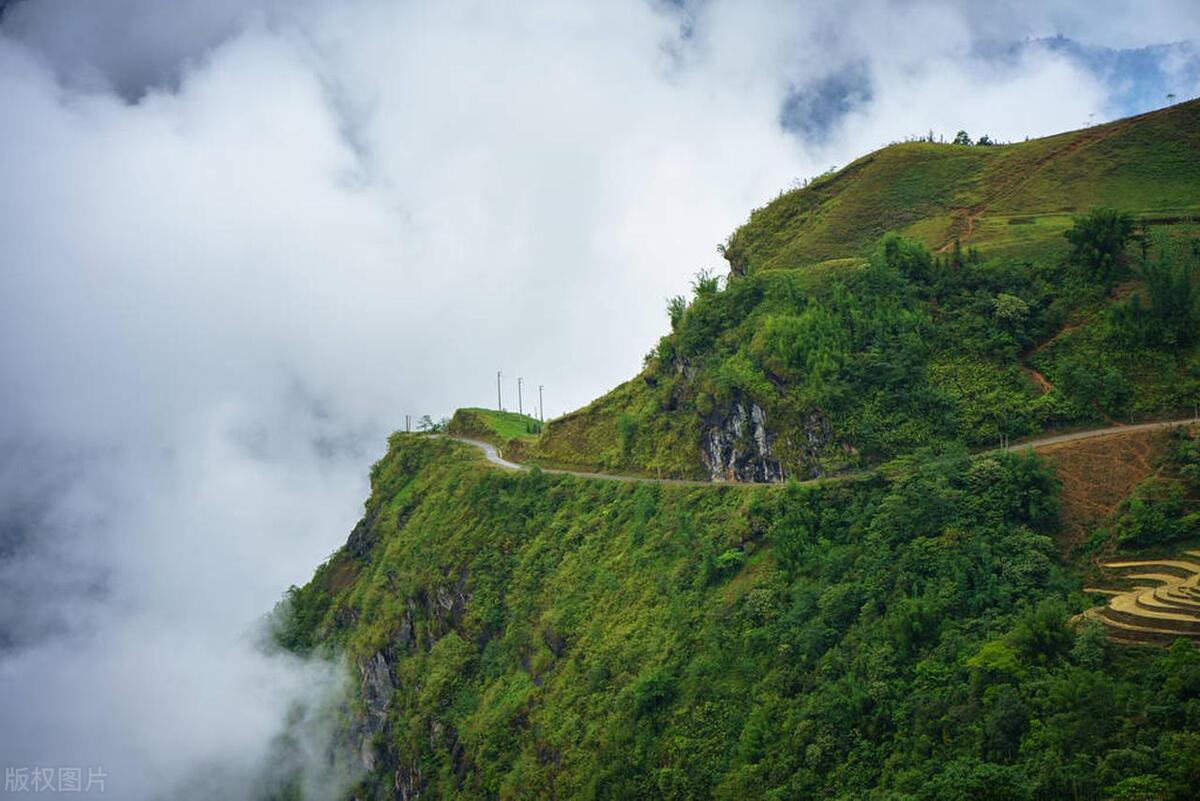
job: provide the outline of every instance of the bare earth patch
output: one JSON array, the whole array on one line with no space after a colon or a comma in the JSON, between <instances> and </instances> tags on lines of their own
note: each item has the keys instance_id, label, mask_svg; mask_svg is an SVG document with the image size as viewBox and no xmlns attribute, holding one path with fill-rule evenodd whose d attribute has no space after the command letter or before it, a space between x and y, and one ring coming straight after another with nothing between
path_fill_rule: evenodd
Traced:
<instances>
[{"instance_id":1,"label":"bare earth patch","mask_svg":"<svg viewBox=\"0 0 1200 801\"><path fill-rule=\"evenodd\" d=\"M1062 484L1061 494L1063 533L1060 544L1067 554L1081 543L1095 526L1109 517L1138 484L1154 472L1154 463L1166 446L1166 433L1162 430L1142 430L1124 432L1049 445L1036 449L1040 456L1053 464Z\"/></svg>"}]
</instances>

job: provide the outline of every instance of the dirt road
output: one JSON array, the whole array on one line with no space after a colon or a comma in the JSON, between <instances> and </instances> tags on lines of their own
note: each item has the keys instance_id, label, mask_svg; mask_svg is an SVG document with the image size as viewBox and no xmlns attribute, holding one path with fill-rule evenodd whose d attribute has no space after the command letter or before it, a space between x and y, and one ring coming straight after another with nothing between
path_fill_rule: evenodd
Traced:
<instances>
[{"instance_id":1,"label":"dirt road","mask_svg":"<svg viewBox=\"0 0 1200 801\"><path fill-rule=\"evenodd\" d=\"M1041 437L1010 445L1008 451L1036 450L1047 446L1079 440L1097 438L1131 432L1171 428L1200 422L1193 418L1177 420L1126 425L1117 425ZM588 479L683 486L718 486L758 487L766 485L757 482L713 481L661 478L603 473L550 468L542 468L542 473L568 475ZM489 463L498 468L513 471L529 471L529 466L505 460L495 446L483 441L458 437L445 437L480 449ZM810 483L833 480L846 480L867 475L870 470L836 477L809 479L799 483ZM992 449L981 453L995 453L1001 449Z\"/></svg>"}]
</instances>

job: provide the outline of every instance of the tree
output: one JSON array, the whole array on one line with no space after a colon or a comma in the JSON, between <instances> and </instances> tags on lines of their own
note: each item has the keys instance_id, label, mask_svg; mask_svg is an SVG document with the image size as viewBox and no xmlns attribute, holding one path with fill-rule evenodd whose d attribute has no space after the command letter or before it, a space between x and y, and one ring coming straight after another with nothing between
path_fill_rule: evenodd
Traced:
<instances>
[{"instance_id":1,"label":"tree","mask_svg":"<svg viewBox=\"0 0 1200 801\"><path fill-rule=\"evenodd\" d=\"M1197 285L1197 273L1200 269L1200 260L1184 246L1165 237L1158 237L1155 245L1156 259L1144 258L1137 272L1142 281L1144 292L1135 293L1127 302L1115 305L1111 312L1111 329L1118 343L1170 347L1192 344L1200 332L1198 313L1200 290Z\"/></svg>"},{"instance_id":2,"label":"tree","mask_svg":"<svg viewBox=\"0 0 1200 801\"><path fill-rule=\"evenodd\" d=\"M686 298L681 295L677 295L668 299L667 304L667 309L672 329L673 330L677 329L686 312L688 303Z\"/></svg>"},{"instance_id":3,"label":"tree","mask_svg":"<svg viewBox=\"0 0 1200 801\"><path fill-rule=\"evenodd\" d=\"M1072 633L1068 626L1066 609L1062 601L1056 598L1045 598L1035 606L1029 607L1016 623L1009 639L1018 652L1028 659L1044 664L1051 661L1072 646Z\"/></svg>"},{"instance_id":4,"label":"tree","mask_svg":"<svg viewBox=\"0 0 1200 801\"><path fill-rule=\"evenodd\" d=\"M422 415L418 420L417 425L418 431L429 432L438 430L438 424L434 422L430 415Z\"/></svg>"},{"instance_id":5,"label":"tree","mask_svg":"<svg viewBox=\"0 0 1200 801\"><path fill-rule=\"evenodd\" d=\"M980 137L976 143L979 146L991 146L995 144L989 137L989 136L985 134Z\"/></svg>"},{"instance_id":6,"label":"tree","mask_svg":"<svg viewBox=\"0 0 1200 801\"><path fill-rule=\"evenodd\" d=\"M926 282L933 276L933 263L931 254L921 243L907 240L895 234L889 234L882 242L881 251L884 264L909 279L920 282Z\"/></svg>"},{"instance_id":7,"label":"tree","mask_svg":"<svg viewBox=\"0 0 1200 801\"><path fill-rule=\"evenodd\" d=\"M707 269L702 269L696 273L691 285L694 293L697 298L704 297L710 297L716 294L720 289L720 277Z\"/></svg>"},{"instance_id":8,"label":"tree","mask_svg":"<svg viewBox=\"0 0 1200 801\"><path fill-rule=\"evenodd\" d=\"M1126 266L1125 251L1127 245L1132 238L1135 224L1132 215L1107 208L1094 208L1088 215L1075 217L1071 228L1063 233L1072 246L1070 261L1080 266L1093 277L1109 285L1122 274Z\"/></svg>"},{"instance_id":9,"label":"tree","mask_svg":"<svg viewBox=\"0 0 1200 801\"><path fill-rule=\"evenodd\" d=\"M1106 626L1094 621L1089 621L1083 625L1078 632L1071 650L1071 657L1077 664L1089 669L1100 669L1104 667L1108 656L1109 644Z\"/></svg>"},{"instance_id":10,"label":"tree","mask_svg":"<svg viewBox=\"0 0 1200 801\"><path fill-rule=\"evenodd\" d=\"M1108 789L1107 796L1114 801L1156 801L1171 797L1169 783L1157 776L1149 774L1129 777L1121 781Z\"/></svg>"},{"instance_id":11,"label":"tree","mask_svg":"<svg viewBox=\"0 0 1200 801\"><path fill-rule=\"evenodd\" d=\"M1001 761L1012 761L1017 755L1021 738L1028 726L1028 711L1017 690L1008 684L987 689L985 697L989 710L983 721L983 732L989 756Z\"/></svg>"},{"instance_id":12,"label":"tree","mask_svg":"<svg viewBox=\"0 0 1200 801\"><path fill-rule=\"evenodd\" d=\"M952 144L972 146L973 142L968 134L965 130L959 130L956 134Z\"/></svg>"},{"instance_id":13,"label":"tree","mask_svg":"<svg viewBox=\"0 0 1200 801\"><path fill-rule=\"evenodd\" d=\"M1145 261L1139 271L1149 297L1151 314L1155 322L1157 338L1161 343L1170 345L1191 343L1196 335L1198 298L1195 257L1176 246L1164 237L1156 243L1159 258L1155 262Z\"/></svg>"},{"instance_id":14,"label":"tree","mask_svg":"<svg viewBox=\"0 0 1200 801\"><path fill-rule=\"evenodd\" d=\"M1005 329L1013 332L1020 331L1029 314L1029 306L1022 298L1006 293L999 293L993 302L993 313L998 324Z\"/></svg>"}]
</instances>

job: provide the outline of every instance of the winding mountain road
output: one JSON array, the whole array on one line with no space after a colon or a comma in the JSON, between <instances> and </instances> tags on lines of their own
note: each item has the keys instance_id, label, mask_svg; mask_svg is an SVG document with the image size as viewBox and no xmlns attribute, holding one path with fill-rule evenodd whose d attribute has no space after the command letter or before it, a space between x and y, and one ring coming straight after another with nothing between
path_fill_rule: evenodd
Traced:
<instances>
[{"instance_id":1,"label":"winding mountain road","mask_svg":"<svg viewBox=\"0 0 1200 801\"><path fill-rule=\"evenodd\" d=\"M1109 426L1037 438L1009 445L1008 451L1033 450L1068 442L1134 432L1173 428L1181 426L1200 423L1195 417L1177 420ZM727 486L758 487L767 485L762 482L712 481L648 477L550 468L541 468L543 473L566 475L589 479L638 483L650 483L681 486ZM530 466L509 461L503 458L496 447L484 441L448 435L442 435L447 439L469 445L481 450L488 463L498 468L513 471L529 471ZM864 475L867 471L831 477L808 479L798 483L813 483L823 481L850 479ZM1001 449L992 449L980 453L994 453Z\"/></svg>"},{"instance_id":2,"label":"winding mountain road","mask_svg":"<svg viewBox=\"0 0 1200 801\"><path fill-rule=\"evenodd\" d=\"M550 468L540 468L543 473L567 475L583 478L623 482L652 483L685 486L720 486L724 485L763 486L762 484L751 482L717 482L697 480L645 477ZM504 459L494 445L483 441L446 435L445 438L475 447L481 450L489 463L498 468L514 471L529 471L530 466L512 462Z\"/></svg>"}]
</instances>

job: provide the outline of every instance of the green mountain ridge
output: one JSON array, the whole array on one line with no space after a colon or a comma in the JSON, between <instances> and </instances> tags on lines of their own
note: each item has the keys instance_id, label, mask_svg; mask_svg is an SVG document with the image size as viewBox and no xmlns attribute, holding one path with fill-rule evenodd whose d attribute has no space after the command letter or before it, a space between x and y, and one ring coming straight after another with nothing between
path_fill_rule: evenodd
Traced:
<instances>
[{"instance_id":1,"label":"green mountain ridge","mask_svg":"<svg viewBox=\"0 0 1200 801\"><path fill-rule=\"evenodd\" d=\"M538 432L529 417L460 409L449 431L502 446L505 457L529 464L716 481L702 487L611 481L490 467L474 448L443 437L396 433L371 473L371 495L349 541L275 610L276 641L289 651L344 661L352 677L352 695L332 717L337 734L327 757L352 775L346 798L842 799L986 801L1192 799L1200 782L1200 652L1189 635L1151 648L1116 644L1095 611L1105 597L1085 588L1123 582L1101 566L1131 554L1166 559L1200 545L1200 440L1188 429L1144 433L1132 494L1110 514L1084 516L1108 469L1101 461L970 450L1041 432L1190 413L1200 393L1197 308L1200 104L1193 102L1105 126L1007 147L898 144L760 208L729 240L730 278L698 277L692 297L671 303L672 326L635 379ZM855 471L857 481L792 481ZM278 797L306 797L300 774ZM297 745L287 737L277 744L282 765ZM761 486L722 486L722 477L762 482Z\"/></svg>"},{"instance_id":2,"label":"green mountain ridge","mask_svg":"<svg viewBox=\"0 0 1200 801\"><path fill-rule=\"evenodd\" d=\"M677 306L670 332L647 357L644 373L586 407L549 423L540 441L519 451L542 464L655 475L773 480L786 476L816 476L887 460L931 441L963 441L975 448L1064 426L1170 416L1194 403L1193 351L1106 346L1104 320L1139 287L1137 270L1126 271L1118 288L1073 269L1064 260L1071 248L1063 234L1094 205L1114 207L1133 216L1139 236L1167 247L1200 237L1200 102L1194 101L1138 117L1021 144L988 147L910 143L888 147L758 209L724 248L733 268L723 290L701 280L692 299ZM905 237L905 252L882 253L881 241L886 232Z\"/></svg>"}]
</instances>

